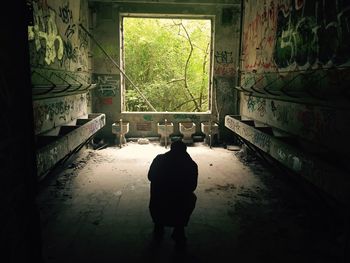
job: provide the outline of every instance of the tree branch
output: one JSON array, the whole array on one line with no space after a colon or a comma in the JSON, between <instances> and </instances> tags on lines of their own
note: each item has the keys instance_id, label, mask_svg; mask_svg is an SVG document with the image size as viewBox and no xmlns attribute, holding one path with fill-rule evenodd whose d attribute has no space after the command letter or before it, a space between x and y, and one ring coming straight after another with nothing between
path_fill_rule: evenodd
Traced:
<instances>
[{"instance_id":1,"label":"tree branch","mask_svg":"<svg viewBox=\"0 0 350 263\"><path fill-rule=\"evenodd\" d=\"M203 93L205 84L204 81L205 78L204 77L206 68L208 52L210 44L210 42L208 42L205 52L204 58L203 58L202 75L202 85L200 90L200 94L199 101L200 108L202 108L203 100L202 102L203 98Z\"/></svg>"},{"instance_id":2,"label":"tree branch","mask_svg":"<svg viewBox=\"0 0 350 263\"><path fill-rule=\"evenodd\" d=\"M166 84L170 84L175 82L184 81L185 79L186 78L181 78L179 79L173 79L167 82Z\"/></svg>"},{"instance_id":3,"label":"tree branch","mask_svg":"<svg viewBox=\"0 0 350 263\"><path fill-rule=\"evenodd\" d=\"M179 108L188 103L194 101L191 99L189 100L188 100L178 105L171 110L174 111ZM198 99L200 98L195 98Z\"/></svg>"},{"instance_id":4,"label":"tree branch","mask_svg":"<svg viewBox=\"0 0 350 263\"><path fill-rule=\"evenodd\" d=\"M193 46L189 35L186 29L182 23L181 22L181 26L184 30L187 37L187 39L190 45L190 52L186 61L185 66L184 79L185 77L185 88L192 99L195 106L195 109L198 111L200 111L200 109L196 100L195 99L188 86L187 77L187 71L190 59L192 55L193 51Z\"/></svg>"}]
</instances>

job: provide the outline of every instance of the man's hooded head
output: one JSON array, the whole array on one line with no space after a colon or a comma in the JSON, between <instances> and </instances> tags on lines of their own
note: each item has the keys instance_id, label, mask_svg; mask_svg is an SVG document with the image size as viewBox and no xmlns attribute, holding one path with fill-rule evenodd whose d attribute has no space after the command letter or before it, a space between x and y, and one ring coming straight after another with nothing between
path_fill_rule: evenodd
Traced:
<instances>
[{"instance_id":1,"label":"man's hooded head","mask_svg":"<svg viewBox=\"0 0 350 263\"><path fill-rule=\"evenodd\" d=\"M187 146L180 140L173 142L170 147L172 152L177 153L185 153L187 148Z\"/></svg>"}]
</instances>

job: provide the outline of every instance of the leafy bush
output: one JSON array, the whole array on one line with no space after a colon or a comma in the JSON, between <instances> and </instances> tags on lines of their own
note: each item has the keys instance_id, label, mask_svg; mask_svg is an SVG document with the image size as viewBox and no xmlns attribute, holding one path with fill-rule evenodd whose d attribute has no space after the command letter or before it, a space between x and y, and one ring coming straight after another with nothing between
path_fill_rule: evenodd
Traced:
<instances>
[{"instance_id":1,"label":"leafy bush","mask_svg":"<svg viewBox=\"0 0 350 263\"><path fill-rule=\"evenodd\" d=\"M211 28L210 20L191 20L147 18L140 18L124 17L123 23L124 33L124 49L125 69L126 73L143 94L147 98L157 111L168 111L199 112L208 110L208 93ZM126 107L126 111L151 111L151 109L140 95L131 84L127 80L125 93Z\"/></svg>"}]
</instances>

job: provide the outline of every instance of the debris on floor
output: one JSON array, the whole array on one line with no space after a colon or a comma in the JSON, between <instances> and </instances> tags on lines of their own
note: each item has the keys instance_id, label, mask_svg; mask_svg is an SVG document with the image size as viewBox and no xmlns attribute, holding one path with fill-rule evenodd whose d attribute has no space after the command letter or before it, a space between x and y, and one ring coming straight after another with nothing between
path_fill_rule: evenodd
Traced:
<instances>
[{"instance_id":1,"label":"debris on floor","mask_svg":"<svg viewBox=\"0 0 350 263\"><path fill-rule=\"evenodd\" d=\"M239 160L245 164L248 164L252 162L257 160L257 157L255 153L244 144L243 143L240 150L235 152L234 154Z\"/></svg>"},{"instance_id":2,"label":"debris on floor","mask_svg":"<svg viewBox=\"0 0 350 263\"><path fill-rule=\"evenodd\" d=\"M137 141L137 143L142 145L147 144L149 144L150 143L148 139L146 138L139 138Z\"/></svg>"},{"instance_id":3,"label":"debris on floor","mask_svg":"<svg viewBox=\"0 0 350 263\"><path fill-rule=\"evenodd\" d=\"M242 148L240 146L236 145L227 145L226 148L227 150L232 151L238 151Z\"/></svg>"},{"instance_id":4,"label":"debris on floor","mask_svg":"<svg viewBox=\"0 0 350 263\"><path fill-rule=\"evenodd\" d=\"M344 253L344 238L338 238L343 231L343 225L318 201L304 194L301 187L284 180L285 176L280 174L276 175L265 167L245 146L234 154L223 148L209 148L201 143L186 149L199 167L198 186L196 190L197 202L186 231L188 242L187 254L182 255L186 258L174 262L259 262L310 263L308 262L335 263L342 262L341 257ZM98 151L87 149L66 169L61 171L37 196L41 215L44 259L48 263L68 262L171 262L174 252L174 245L170 237L171 229L167 230L162 246L152 247L152 236L153 225L148 209L150 184L147 178L148 169L154 157L169 150L155 143L144 145L130 143L125 147L108 147Z\"/></svg>"}]
</instances>

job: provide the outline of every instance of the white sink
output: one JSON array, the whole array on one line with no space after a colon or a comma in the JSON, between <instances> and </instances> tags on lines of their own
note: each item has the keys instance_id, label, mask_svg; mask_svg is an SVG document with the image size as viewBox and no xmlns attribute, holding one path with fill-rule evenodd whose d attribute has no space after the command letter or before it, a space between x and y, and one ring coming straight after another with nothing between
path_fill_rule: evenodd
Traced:
<instances>
[{"instance_id":1,"label":"white sink","mask_svg":"<svg viewBox=\"0 0 350 263\"><path fill-rule=\"evenodd\" d=\"M196 131L196 124L192 122L180 122L179 125L179 130L182 135L183 133L183 139L182 139L185 144L192 144L193 142L192 136Z\"/></svg>"},{"instance_id":2,"label":"white sink","mask_svg":"<svg viewBox=\"0 0 350 263\"><path fill-rule=\"evenodd\" d=\"M125 134L127 134L129 131L129 122L122 122L122 125L120 122L116 122L112 124L112 133L115 134L116 134L116 141L120 143L118 144L124 144L126 143Z\"/></svg>"},{"instance_id":3,"label":"white sink","mask_svg":"<svg viewBox=\"0 0 350 263\"><path fill-rule=\"evenodd\" d=\"M169 137L174 131L174 126L172 122L166 122L164 123L157 123L157 127L158 133L161 136L160 141L161 144L170 144L170 137Z\"/></svg>"},{"instance_id":4,"label":"white sink","mask_svg":"<svg viewBox=\"0 0 350 263\"><path fill-rule=\"evenodd\" d=\"M209 140L214 138L214 136L218 134L219 132L219 127L217 123L216 122L212 122L210 128L210 122L202 122L201 125L201 130L205 135L205 142L209 144L210 142Z\"/></svg>"}]
</instances>

